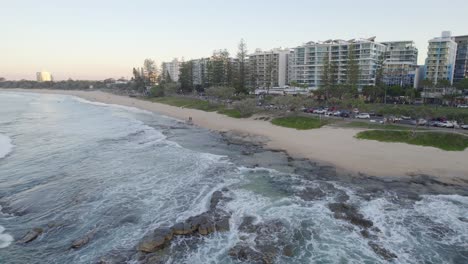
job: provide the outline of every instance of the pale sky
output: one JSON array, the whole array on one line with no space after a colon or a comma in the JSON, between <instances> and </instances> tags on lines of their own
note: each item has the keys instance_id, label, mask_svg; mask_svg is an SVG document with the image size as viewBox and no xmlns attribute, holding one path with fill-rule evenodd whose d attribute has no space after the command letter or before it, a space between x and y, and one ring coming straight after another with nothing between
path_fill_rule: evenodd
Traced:
<instances>
[{"instance_id":1,"label":"pale sky","mask_svg":"<svg viewBox=\"0 0 468 264\"><path fill-rule=\"evenodd\" d=\"M453 35L468 35L468 0L437 1L433 0L394 0L390 1L346 0L288 0L202 0L192 1L170 0L82 0L78 1L64 0L0 0L0 76L9 79L35 79L35 72L45 70L52 72L56 79L82 79L95 80L107 78L130 77L132 67L139 67L145 58L152 58L159 64L175 57L189 59L210 56L215 49L228 49L234 56L239 40L244 37L250 52L258 48L265 50L278 47L295 47L309 41L377 37L376 41L414 40L419 50L419 63L424 64L428 40L439 35L444 30L451 30Z\"/></svg>"}]
</instances>

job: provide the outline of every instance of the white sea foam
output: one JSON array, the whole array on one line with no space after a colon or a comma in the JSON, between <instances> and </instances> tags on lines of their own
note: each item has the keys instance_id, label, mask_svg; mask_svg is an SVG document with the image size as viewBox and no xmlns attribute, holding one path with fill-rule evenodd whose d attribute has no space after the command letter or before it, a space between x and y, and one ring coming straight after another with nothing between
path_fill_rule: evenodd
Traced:
<instances>
[{"instance_id":1,"label":"white sea foam","mask_svg":"<svg viewBox=\"0 0 468 264\"><path fill-rule=\"evenodd\" d=\"M0 249L8 247L14 240L12 236L6 233L2 233L6 230L5 229L3 226L0 226Z\"/></svg>"},{"instance_id":2,"label":"white sea foam","mask_svg":"<svg viewBox=\"0 0 468 264\"><path fill-rule=\"evenodd\" d=\"M99 102L90 101L79 97L72 96L73 99L79 102L83 103L90 104L98 106L107 107L112 107L121 109L133 112L140 113L149 114L153 114L152 112L134 107L125 106L116 104L110 104Z\"/></svg>"},{"instance_id":3,"label":"white sea foam","mask_svg":"<svg viewBox=\"0 0 468 264\"><path fill-rule=\"evenodd\" d=\"M3 158L12 151L13 147L13 145L10 138L5 135L0 134L0 159Z\"/></svg>"}]
</instances>

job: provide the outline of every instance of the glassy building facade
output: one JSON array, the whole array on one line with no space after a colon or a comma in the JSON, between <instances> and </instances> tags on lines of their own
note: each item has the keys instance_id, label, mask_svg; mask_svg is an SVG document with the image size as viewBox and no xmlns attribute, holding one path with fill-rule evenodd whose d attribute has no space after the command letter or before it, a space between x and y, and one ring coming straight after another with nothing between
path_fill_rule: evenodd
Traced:
<instances>
[{"instance_id":1,"label":"glassy building facade","mask_svg":"<svg viewBox=\"0 0 468 264\"><path fill-rule=\"evenodd\" d=\"M416 76L418 67L417 63L418 55L418 51L413 41L394 41L392 42L382 42L386 47L383 60L383 80L384 84L391 86L414 87L416 86L415 81L417 80Z\"/></svg>"},{"instance_id":2,"label":"glassy building facade","mask_svg":"<svg viewBox=\"0 0 468 264\"><path fill-rule=\"evenodd\" d=\"M457 52L455 65L454 78L454 82L456 82L468 77L468 35L464 35L466 36L456 36L454 39L457 44Z\"/></svg>"},{"instance_id":3,"label":"glassy building facade","mask_svg":"<svg viewBox=\"0 0 468 264\"><path fill-rule=\"evenodd\" d=\"M322 78L324 66L326 62L326 56L330 64L336 65L335 78L338 84L343 84L347 82L347 65L350 48L354 49L355 58L359 65L360 74L359 83L359 87L375 85L377 68L379 60L385 51L385 45L375 42L373 37L369 39L361 39L345 41L346 40L330 40L323 42L309 42L301 46L294 48L290 59L289 76L289 81L295 81L301 84L305 84L312 88L319 88L322 84Z\"/></svg>"}]
</instances>

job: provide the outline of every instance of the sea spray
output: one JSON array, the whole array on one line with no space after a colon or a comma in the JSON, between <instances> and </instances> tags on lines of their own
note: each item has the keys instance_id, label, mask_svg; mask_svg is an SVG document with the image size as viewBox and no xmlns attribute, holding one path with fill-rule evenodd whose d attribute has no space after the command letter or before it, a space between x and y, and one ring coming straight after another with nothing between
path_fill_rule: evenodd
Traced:
<instances>
[{"instance_id":1,"label":"sea spray","mask_svg":"<svg viewBox=\"0 0 468 264\"><path fill-rule=\"evenodd\" d=\"M12 141L10 140L12 139L7 136L2 134L0 134L0 159L4 158L7 155L12 151L13 147Z\"/></svg>"},{"instance_id":2,"label":"sea spray","mask_svg":"<svg viewBox=\"0 0 468 264\"><path fill-rule=\"evenodd\" d=\"M8 247L14 240L12 236L6 233L4 233L5 229L3 226L0 226L0 249Z\"/></svg>"}]
</instances>

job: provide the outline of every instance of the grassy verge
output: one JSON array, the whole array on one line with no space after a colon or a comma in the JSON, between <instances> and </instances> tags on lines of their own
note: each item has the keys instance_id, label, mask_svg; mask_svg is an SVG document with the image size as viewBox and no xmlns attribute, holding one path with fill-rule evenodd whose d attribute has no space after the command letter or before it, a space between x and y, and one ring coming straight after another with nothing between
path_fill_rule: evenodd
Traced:
<instances>
[{"instance_id":1,"label":"grassy verge","mask_svg":"<svg viewBox=\"0 0 468 264\"><path fill-rule=\"evenodd\" d=\"M364 131L357 134L356 137L360 139L374 140L384 142L398 142L410 144L415 145L435 147L443 150L450 151L461 151L465 150L468 146L468 137L462 135L450 133L422 132L417 133L413 136L412 132L408 131L396 131L374 130L370 131Z\"/></svg>"},{"instance_id":2,"label":"grassy verge","mask_svg":"<svg viewBox=\"0 0 468 264\"><path fill-rule=\"evenodd\" d=\"M151 99L151 101L170 105L180 107L195 109L211 112L217 111L223 108L222 106L208 102L203 100L191 98L175 97L157 97L159 98L155 98Z\"/></svg>"},{"instance_id":3,"label":"grassy verge","mask_svg":"<svg viewBox=\"0 0 468 264\"><path fill-rule=\"evenodd\" d=\"M371 123L355 121L351 121L353 122L346 123L342 125L342 127L353 128L377 129L386 130L413 130L414 128L415 127L397 125L391 124L385 124ZM419 126L417 130L425 130L425 128Z\"/></svg>"},{"instance_id":4,"label":"grassy verge","mask_svg":"<svg viewBox=\"0 0 468 264\"><path fill-rule=\"evenodd\" d=\"M305 130L319 128L329 123L325 120L321 120L317 118L304 117L300 116L291 116L289 117L274 118L271 122L273 124L279 126L298 129L299 130Z\"/></svg>"},{"instance_id":5,"label":"grassy verge","mask_svg":"<svg viewBox=\"0 0 468 264\"><path fill-rule=\"evenodd\" d=\"M228 109L223 106L219 104L215 104L202 100L193 98L175 97L159 97L157 98L152 98L151 101L170 105L174 106L201 110L209 112L217 112L224 115L234 118L247 118L251 116L243 116L238 110L234 109Z\"/></svg>"},{"instance_id":6,"label":"grassy verge","mask_svg":"<svg viewBox=\"0 0 468 264\"><path fill-rule=\"evenodd\" d=\"M217 113L223 114L230 117L235 118L247 118L251 116L252 115L246 116L242 116L242 115L238 110L234 109L221 109L217 111L219 112Z\"/></svg>"}]
</instances>

